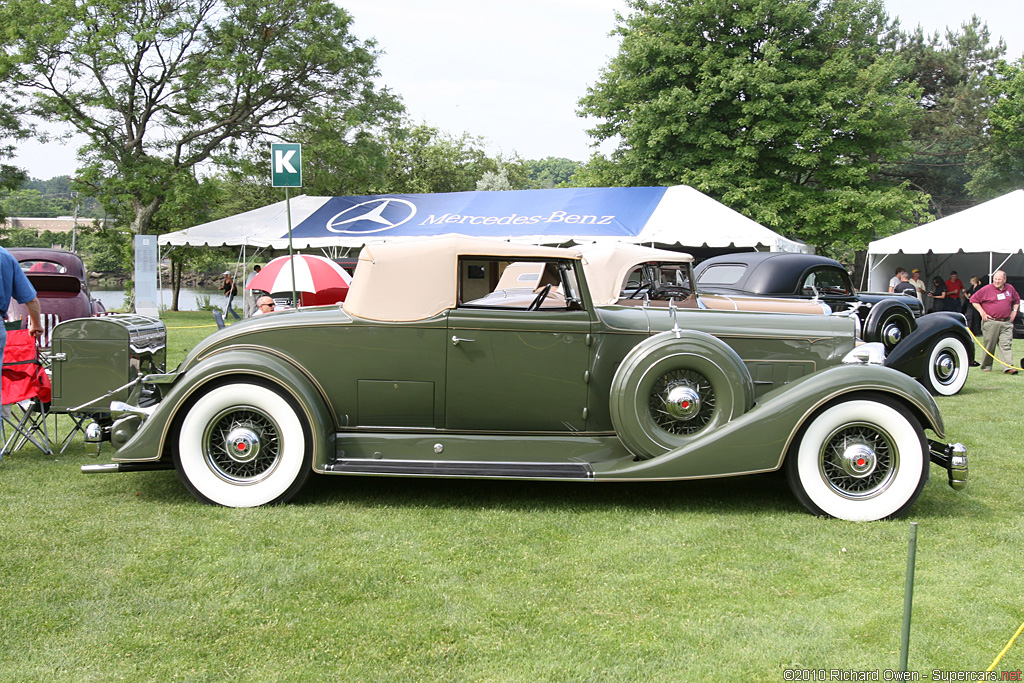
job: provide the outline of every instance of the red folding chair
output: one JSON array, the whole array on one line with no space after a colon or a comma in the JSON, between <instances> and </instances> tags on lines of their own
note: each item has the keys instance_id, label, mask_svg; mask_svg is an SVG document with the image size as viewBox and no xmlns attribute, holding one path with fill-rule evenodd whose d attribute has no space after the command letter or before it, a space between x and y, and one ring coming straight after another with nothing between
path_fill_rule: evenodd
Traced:
<instances>
[{"instance_id":1,"label":"red folding chair","mask_svg":"<svg viewBox=\"0 0 1024 683\"><path fill-rule=\"evenodd\" d=\"M46 424L46 418L52 395L50 379L46 372L40 359L36 339L26 330L15 330L7 332L7 341L4 351L0 397L2 404L2 420L0 424L0 439L3 443L0 455L18 449L29 441L45 454L52 454ZM12 433L4 439L3 433L5 426L9 426Z\"/></svg>"}]
</instances>

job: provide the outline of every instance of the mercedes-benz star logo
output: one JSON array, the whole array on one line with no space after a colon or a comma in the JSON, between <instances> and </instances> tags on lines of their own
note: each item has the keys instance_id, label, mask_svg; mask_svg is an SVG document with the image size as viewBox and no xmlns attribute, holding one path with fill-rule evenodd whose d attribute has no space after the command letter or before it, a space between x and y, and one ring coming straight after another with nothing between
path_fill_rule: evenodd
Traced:
<instances>
[{"instance_id":1,"label":"mercedes-benz star logo","mask_svg":"<svg viewBox=\"0 0 1024 683\"><path fill-rule=\"evenodd\" d=\"M393 198L377 198L352 206L337 214L327 222L326 227L330 232L346 234L363 234L380 232L394 228L412 219L416 212L416 206L407 200Z\"/></svg>"}]
</instances>

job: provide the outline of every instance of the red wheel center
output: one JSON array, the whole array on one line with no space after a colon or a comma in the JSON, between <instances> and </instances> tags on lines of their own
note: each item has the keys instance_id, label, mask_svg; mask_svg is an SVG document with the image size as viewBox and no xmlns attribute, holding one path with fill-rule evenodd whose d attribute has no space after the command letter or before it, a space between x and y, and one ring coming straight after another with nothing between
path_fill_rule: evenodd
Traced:
<instances>
[{"instance_id":1,"label":"red wheel center","mask_svg":"<svg viewBox=\"0 0 1024 683\"><path fill-rule=\"evenodd\" d=\"M238 451L243 452L246 450L246 446L244 442L241 442L237 443L236 448Z\"/></svg>"},{"instance_id":2,"label":"red wheel center","mask_svg":"<svg viewBox=\"0 0 1024 683\"><path fill-rule=\"evenodd\" d=\"M858 458L856 462L858 466L862 467L866 464L866 460L863 458Z\"/></svg>"}]
</instances>

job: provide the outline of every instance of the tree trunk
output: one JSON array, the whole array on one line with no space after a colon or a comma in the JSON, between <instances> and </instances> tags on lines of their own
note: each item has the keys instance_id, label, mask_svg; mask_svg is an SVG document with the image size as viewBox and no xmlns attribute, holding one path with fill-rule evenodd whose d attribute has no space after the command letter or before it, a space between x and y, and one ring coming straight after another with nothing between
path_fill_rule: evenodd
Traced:
<instances>
[{"instance_id":1,"label":"tree trunk","mask_svg":"<svg viewBox=\"0 0 1024 683\"><path fill-rule=\"evenodd\" d=\"M138 235L146 235L152 223L153 218L163 201L163 198L155 198L145 205L137 199L133 198L132 202L135 216L130 226L131 233Z\"/></svg>"},{"instance_id":2,"label":"tree trunk","mask_svg":"<svg viewBox=\"0 0 1024 683\"><path fill-rule=\"evenodd\" d=\"M171 260L171 274L172 294L171 311L179 311L178 305L180 288L181 284L183 267L183 262L173 258Z\"/></svg>"}]
</instances>

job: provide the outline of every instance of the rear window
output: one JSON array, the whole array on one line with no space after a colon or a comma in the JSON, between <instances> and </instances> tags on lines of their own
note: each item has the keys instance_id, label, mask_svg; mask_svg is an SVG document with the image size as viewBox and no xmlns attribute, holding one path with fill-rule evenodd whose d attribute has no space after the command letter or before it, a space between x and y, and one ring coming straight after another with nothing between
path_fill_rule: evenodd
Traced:
<instances>
[{"instance_id":1,"label":"rear window","mask_svg":"<svg viewBox=\"0 0 1024 683\"><path fill-rule=\"evenodd\" d=\"M44 260L29 260L25 261L21 261L20 265L23 271L27 273L38 274L63 274L67 272L67 268L63 265L54 261Z\"/></svg>"},{"instance_id":2,"label":"rear window","mask_svg":"<svg viewBox=\"0 0 1024 683\"><path fill-rule=\"evenodd\" d=\"M741 280L746 270L746 266L742 264L722 264L707 267L699 276L698 281L701 284L714 285L731 285L735 284Z\"/></svg>"}]
</instances>

